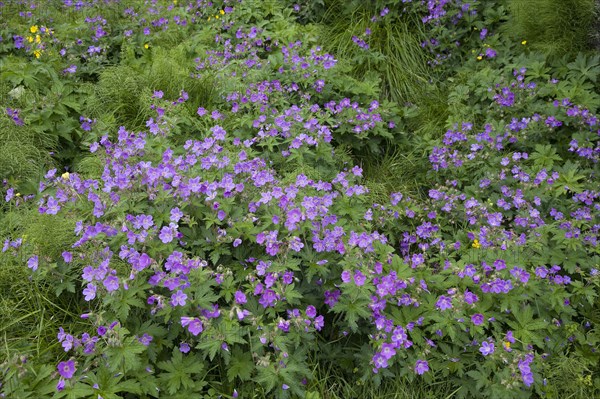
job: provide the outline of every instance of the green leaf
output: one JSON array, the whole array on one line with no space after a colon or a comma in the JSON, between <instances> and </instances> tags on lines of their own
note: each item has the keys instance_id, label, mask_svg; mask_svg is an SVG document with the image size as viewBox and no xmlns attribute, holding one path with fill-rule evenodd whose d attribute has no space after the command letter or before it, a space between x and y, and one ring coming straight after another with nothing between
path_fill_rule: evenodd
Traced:
<instances>
[{"instance_id":1,"label":"green leaf","mask_svg":"<svg viewBox=\"0 0 600 399\"><path fill-rule=\"evenodd\" d=\"M245 352L237 349L233 350L231 360L227 370L228 378L231 383L236 377L243 381L249 380L254 369L255 365L249 352Z\"/></svg>"},{"instance_id":2,"label":"green leaf","mask_svg":"<svg viewBox=\"0 0 600 399\"><path fill-rule=\"evenodd\" d=\"M124 340L122 345L107 348L105 352L108 358L109 366L111 370L117 372L117 371L124 372L130 371L139 368L141 365L141 360L139 355L145 351L147 348L134 337L129 337Z\"/></svg>"}]
</instances>

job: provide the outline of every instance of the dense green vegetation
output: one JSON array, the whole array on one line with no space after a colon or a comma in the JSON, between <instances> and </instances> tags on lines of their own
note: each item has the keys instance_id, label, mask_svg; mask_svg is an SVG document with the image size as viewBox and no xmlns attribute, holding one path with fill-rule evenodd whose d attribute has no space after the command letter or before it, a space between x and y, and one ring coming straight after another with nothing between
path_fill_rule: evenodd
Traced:
<instances>
[{"instance_id":1,"label":"dense green vegetation","mask_svg":"<svg viewBox=\"0 0 600 399\"><path fill-rule=\"evenodd\" d=\"M590 398L600 395L600 249L600 168L600 45L597 2L590 0L374 0L275 0L75 1L0 1L0 182L0 398L472 398Z\"/></svg>"}]
</instances>

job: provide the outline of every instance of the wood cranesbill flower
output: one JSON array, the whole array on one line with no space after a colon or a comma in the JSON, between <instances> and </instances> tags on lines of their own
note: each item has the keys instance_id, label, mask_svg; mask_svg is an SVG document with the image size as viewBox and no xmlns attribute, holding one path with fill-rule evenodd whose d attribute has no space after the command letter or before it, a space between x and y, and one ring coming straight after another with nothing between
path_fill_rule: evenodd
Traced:
<instances>
[{"instance_id":1,"label":"wood cranesbill flower","mask_svg":"<svg viewBox=\"0 0 600 399\"><path fill-rule=\"evenodd\" d=\"M70 360L68 361L64 361L59 363L57 367L58 371L61 376L62 377L68 379L72 378L76 370L75 364L74 360Z\"/></svg>"},{"instance_id":2,"label":"wood cranesbill flower","mask_svg":"<svg viewBox=\"0 0 600 399\"><path fill-rule=\"evenodd\" d=\"M427 361L425 360L417 360L415 365L414 370L417 374L422 375L426 372L429 371L429 366Z\"/></svg>"}]
</instances>

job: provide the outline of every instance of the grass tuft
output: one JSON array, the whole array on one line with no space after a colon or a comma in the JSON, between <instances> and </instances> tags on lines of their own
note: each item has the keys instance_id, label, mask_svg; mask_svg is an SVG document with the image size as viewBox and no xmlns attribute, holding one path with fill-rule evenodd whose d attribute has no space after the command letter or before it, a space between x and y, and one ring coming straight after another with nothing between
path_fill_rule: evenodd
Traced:
<instances>
[{"instance_id":1,"label":"grass tuft","mask_svg":"<svg viewBox=\"0 0 600 399\"><path fill-rule=\"evenodd\" d=\"M574 54L580 51L588 50L592 44L590 33L596 20L596 7L595 0L509 0L508 4L511 16L503 31L518 41L527 40L528 46L552 56L558 56L568 53Z\"/></svg>"}]
</instances>

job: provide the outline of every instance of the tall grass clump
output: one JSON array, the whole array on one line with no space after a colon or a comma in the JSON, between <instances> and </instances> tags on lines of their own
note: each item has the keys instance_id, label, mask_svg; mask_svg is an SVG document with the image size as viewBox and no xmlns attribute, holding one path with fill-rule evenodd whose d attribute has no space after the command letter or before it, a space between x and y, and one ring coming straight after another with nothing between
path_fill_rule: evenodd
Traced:
<instances>
[{"instance_id":1,"label":"tall grass clump","mask_svg":"<svg viewBox=\"0 0 600 399\"><path fill-rule=\"evenodd\" d=\"M166 98L176 100L184 90L188 95L190 100L186 108L194 114L199 106L208 107L214 102L215 90L215 86L213 80L208 76L197 78L192 77L193 65L190 61L190 55L183 44L177 47L169 49L158 47L153 50L151 64L139 72L144 74L150 88L154 90L159 90L163 91Z\"/></svg>"},{"instance_id":2,"label":"tall grass clump","mask_svg":"<svg viewBox=\"0 0 600 399\"><path fill-rule=\"evenodd\" d=\"M67 284L61 287L61 275L69 272L58 264L46 273L32 277L29 269L22 266L27 259L12 254L14 248L10 247L0 253L0 290L3 294L0 298L0 364L17 355L49 360L55 358L62 350L55 338L60 326L69 325L76 329L83 311L80 293L75 293L75 287ZM40 215L36 207L30 208L24 206L5 210L0 215L0 237L14 241L20 239L23 247L35 248L40 254L40 259L60 256L61 251L68 249L67 237L72 234L74 222L67 217L54 220L48 224L47 215Z\"/></svg>"},{"instance_id":3,"label":"tall grass clump","mask_svg":"<svg viewBox=\"0 0 600 399\"><path fill-rule=\"evenodd\" d=\"M429 56L420 44L427 39L423 26L415 15L403 14L395 18L385 18L373 23L372 19L377 11L367 3L352 3L336 0L329 3L322 21L326 31L323 36L329 38L324 44L328 50L334 52L339 59L352 60L353 66L352 75L359 79L369 72L375 71L380 77L383 96L398 103L415 102L428 95L426 88L432 79L432 73L427 63ZM369 49L365 49L353 41L353 37L364 39L369 44ZM366 29L370 29L371 33L365 36Z\"/></svg>"},{"instance_id":4,"label":"tall grass clump","mask_svg":"<svg viewBox=\"0 0 600 399\"><path fill-rule=\"evenodd\" d=\"M121 125L133 128L142 128L146 119L146 112L147 112L140 101L140 95L147 87L147 83L141 75L134 69L128 66L120 65L108 68L100 74L99 80L94 90L94 95L89 101L89 111L91 116L98 117L106 114L113 115L117 123Z\"/></svg>"},{"instance_id":5,"label":"tall grass clump","mask_svg":"<svg viewBox=\"0 0 600 399\"><path fill-rule=\"evenodd\" d=\"M0 180L8 179L14 183L19 183L37 177L43 169L51 165L50 150L55 146L55 141L51 136L37 133L30 129L26 125L20 126L16 125L6 114L3 106L0 115Z\"/></svg>"},{"instance_id":6,"label":"tall grass clump","mask_svg":"<svg viewBox=\"0 0 600 399\"><path fill-rule=\"evenodd\" d=\"M528 1L510 0L508 4L510 12L510 19L504 27L504 32L519 41L525 40L531 48L553 56L559 56L566 53L575 53L582 51L589 50L591 43L590 33L596 19L595 0L532 0Z\"/></svg>"},{"instance_id":7,"label":"tall grass clump","mask_svg":"<svg viewBox=\"0 0 600 399\"><path fill-rule=\"evenodd\" d=\"M421 194L420 187L428 169L427 161L426 157L421 154L416 150L410 151L404 151L400 146L390 146L385 153L377 157L366 158L363 165L365 180L365 184L369 189L371 199L373 203L385 203L392 193L397 192L401 192L412 197L416 197Z\"/></svg>"}]
</instances>

